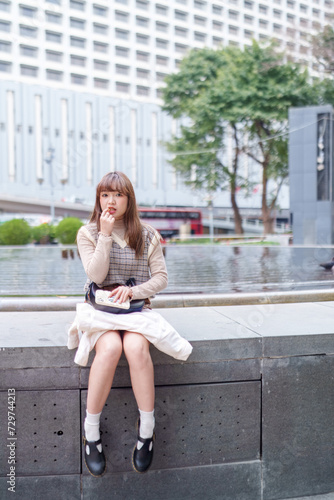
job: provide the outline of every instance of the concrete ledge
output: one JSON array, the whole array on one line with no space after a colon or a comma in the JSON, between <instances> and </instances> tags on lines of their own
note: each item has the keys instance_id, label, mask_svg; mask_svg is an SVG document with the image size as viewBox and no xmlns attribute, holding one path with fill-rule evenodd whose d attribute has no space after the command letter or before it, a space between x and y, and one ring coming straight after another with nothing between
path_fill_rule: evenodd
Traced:
<instances>
[{"instance_id":1,"label":"concrete ledge","mask_svg":"<svg viewBox=\"0 0 334 500\"><path fill-rule=\"evenodd\" d=\"M187 362L179 362L152 348L152 357L155 365L157 437L153 467L145 476L134 473L131 467L131 456L136 437L135 425L137 414L126 361L123 356L116 371L114 383L102 415L101 427L107 459L107 474L99 481L89 475L83 463L81 437L86 400L89 366L81 368L73 364L74 353L65 347L67 326L73 317L73 311L3 312L0 316L0 419L7 423L8 407L8 388L16 388L16 489L19 500L30 500L34 495L44 499L94 500L106 497L122 499L211 500L274 500L322 495L334 492L334 462L333 425L334 399L334 302L171 308L160 309L160 313L169 321L192 343L194 350ZM0 454L0 498L11 498L7 489L6 476L8 470L7 455ZM4 424L0 429L0 442L5 445L8 437L7 428Z\"/></svg>"},{"instance_id":2,"label":"concrete ledge","mask_svg":"<svg viewBox=\"0 0 334 500\"><path fill-rule=\"evenodd\" d=\"M160 308L201 307L228 305L247 305L289 303L327 301L333 301L333 292L330 288L325 290L311 290L301 291L250 293L220 294L160 294L152 300L152 308ZM83 296L71 297L61 297L4 297L0 298L0 312L29 311L74 311L77 303L84 301Z\"/></svg>"}]
</instances>

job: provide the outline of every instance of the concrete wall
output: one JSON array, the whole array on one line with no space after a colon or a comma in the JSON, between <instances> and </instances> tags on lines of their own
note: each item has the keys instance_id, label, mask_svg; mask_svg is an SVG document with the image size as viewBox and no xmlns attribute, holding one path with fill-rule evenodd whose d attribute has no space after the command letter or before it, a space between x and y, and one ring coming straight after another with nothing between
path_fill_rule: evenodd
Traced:
<instances>
[{"instance_id":1,"label":"concrete wall","mask_svg":"<svg viewBox=\"0 0 334 500\"><path fill-rule=\"evenodd\" d=\"M156 393L156 439L154 460L150 471L143 475L133 472L131 465L132 450L136 440L137 409L131 388L127 364L123 357L116 371L114 384L102 415L101 427L107 460L107 472L101 480L90 476L83 462L81 441L89 368L79 368L73 364L73 352L64 347L16 347L3 349L0 353L0 422L7 424L8 406L8 388L16 388L16 493L20 500L32 498L78 500L110 498L120 499L213 500L275 500L334 491L333 415L334 409L334 334L324 326L321 315L333 324L334 303L324 304L295 304L268 306L209 307L161 310L162 314L190 339L195 349L186 363L177 361L152 348L155 371ZM8 425L0 425L0 432L0 499L12 498L7 490ZM319 330L312 329L312 317Z\"/></svg>"},{"instance_id":2,"label":"concrete wall","mask_svg":"<svg viewBox=\"0 0 334 500\"><path fill-rule=\"evenodd\" d=\"M327 105L323 106L314 106L290 109L289 116L289 173L290 195L290 210L293 221L293 236L295 244L334 244L333 227L333 216L334 210L332 189L330 185L330 198L326 200L319 200L317 196L318 125L320 113L330 113L331 120L327 124L331 131L329 136L332 137L332 106ZM333 178L332 143L330 143L330 184Z\"/></svg>"}]
</instances>

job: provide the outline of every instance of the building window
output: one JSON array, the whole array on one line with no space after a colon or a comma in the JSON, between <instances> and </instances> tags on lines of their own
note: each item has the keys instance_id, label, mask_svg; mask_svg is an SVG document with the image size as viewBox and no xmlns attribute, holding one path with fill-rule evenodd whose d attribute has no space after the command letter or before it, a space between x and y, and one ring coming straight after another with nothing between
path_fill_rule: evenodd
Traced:
<instances>
[{"instance_id":1,"label":"building window","mask_svg":"<svg viewBox=\"0 0 334 500\"><path fill-rule=\"evenodd\" d=\"M188 34L188 30L183 28L177 27L176 25L175 30L175 35L181 37L186 38Z\"/></svg>"},{"instance_id":2,"label":"building window","mask_svg":"<svg viewBox=\"0 0 334 500\"><path fill-rule=\"evenodd\" d=\"M245 38L249 38L250 39L254 37L254 33L253 31L245 30L244 29L244 34Z\"/></svg>"},{"instance_id":3,"label":"building window","mask_svg":"<svg viewBox=\"0 0 334 500\"><path fill-rule=\"evenodd\" d=\"M259 21L259 27L262 29L268 29L268 21L261 19Z\"/></svg>"},{"instance_id":4,"label":"building window","mask_svg":"<svg viewBox=\"0 0 334 500\"><path fill-rule=\"evenodd\" d=\"M63 72L49 69L47 69L46 72L46 78L49 80L58 81L62 81L63 77Z\"/></svg>"},{"instance_id":5,"label":"building window","mask_svg":"<svg viewBox=\"0 0 334 500\"><path fill-rule=\"evenodd\" d=\"M20 15L23 16L33 18L37 17L36 16L36 9L34 8L29 7L21 5L20 6Z\"/></svg>"},{"instance_id":6,"label":"building window","mask_svg":"<svg viewBox=\"0 0 334 500\"><path fill-rule=\"evenodd\" d=\"M128 0L116 0L116 2L124 5L128 5Z\"/></svg>"},{"instance_id":7,"label":"building window","mask_svg":"<svg viewBox=\"0 0 334 500\"><path fill-rule=\"evenodd\" d=\"M59 45L62 41L62 35L59 33L52 32L50 31L46 31L45 36L46 41L49 41L53 43L59 43Z\"/></svg>"},{"instance_id":8,"label":"building window","mask_svg":"<svg viewBox=\"0 0 334 500\"><path fill-rule=\"evenodd\" d=\"M206 2L203 2L198 0L194 0L194 7L201 10L205 10L206 6Z\"/></svg>"},{"instance_id":9,"label":"building window","mask_svg":"<svg viewBox=\"0 0 334 500\"><path fill-rule=\"evenodd\" d=\"M116 64L115 69L116 69L116 73L119 74L128 75L130 70L129 66L122 65Z\"/></svg>"},{"instance_id":10,"label":"building window","mask_svg":"<svg viewBox=\"0 0 334 500\"><path fill-rule=\"evenodd\" d=\"M156 39L156 47L158 48L167 50L168 48L168 41L166 40L160 39Z\"/></svg>"},{"instance_id":11,"label":"building window","mask_svg":"<svg viewBox=\"0 0 334 500\"><path fill-rule=\"evenodd\" d=\"M93 29L94 33L100 34L103 35L108 35L108 26L96 23L93 24Z\"/></svg>"},{"instance_id":12,"label":"building window","mask_svg":"<svg viewBox=\"0 0 334 500\"><path fill-rule=\"evenodd\" d=\"M222 31L223 27L223 23L217 21L213 21L212 24L213 29L217 31Z\"/></svg>"},{"instance_id":13,"label":"building window","mask_svg":"<svg viewBox=\"0 0 334 500\"><path fill-rule=\"evenodd\" d=\"M109 85L109 80L97 78L94 78L94 87L99 88L108 89Z\"/></svg>"},{"instance_id":14,"label":"building window","mask_svg":"<svg viewBox=\"0 0 334 500\"><path fill-rule=\"evenodd\" d=\"M108 62L104 61L96 60L94 60L94 69L101 71L108 71Z\"/></svg>"},{"instance_id":15,"label":"building window","mask_svg":"<svg viewBox=\"0 0 334 500\"><path fill-rule=\"evenodd\" d=\"M259 11L261 14L265 14L265 16L268 12L268 7L264 5L260 4L259 7Z\"/></svg>"},{"instance_id":16,"label":"building window","mask_svg":"<svg viewBox=\"0 0 334 500\"><path fill-rule=\"evenodd\" d=\"M97 5L93 5L93 14L96 15L103 17L107 17L108 13L108 8L103 6Z\"/></svg>"},{"instance_id":17,"label":"building window","mask_svg":"<svg viewBox=\"0 0 334 500\"><path fill-rule=\"evenodd\" d=\"M156 5L156 14L164 16L167 16L168 12L168 7L161 5Z\"/></svg>"},{"instance_id":18,"label":"building window","mask_svg":"<svg viewBox=\"0 0 334 500\"><path fill-rule=\"evenodd\" d=\"M116 82L116 91L124 93L128 93L130 88L130 85L127 83L120 82Z\"/></svg>"},{"instance_id":19,"label":"building window","mask_svg":"<svg viewBox=\"0 0 334 500\"><path fill-rule=\"evenodd\" d=\"M165 78L167 75L168 74L164 73L157 72L156 75L156 80L160 82L163 82Z\"/></svg>"},{"instance_id":20,"label":"building window","mask_svg":"<svg viewBox=\"0 0 334 500\"><path fill-rule=\"evenodd\" d=\"M218 46L222 45L223 41L223 39L219 37L213 37L212 40L212 42L214 46Z\"/></svg>"},{"instance_id":21,"label":"building window","mask_svg":"<svg viewBox=\"0 0 334 500\"><path fill-rule=\"evenodd\" d=\"M56 14L48 12L45 13L46 21L48 22L56 24L61 24L62 20L62 16L60 14Z\"/></svg>"},{"instance_id":22,"label":"building window","mask_svg":"<svg viewBox=\"0 0 334 500\"><path fill-rule=\"evenodd\" d=\"M169 25L167 23L163 23L158 21L156 23L156 30L159 31L163 32L167 32L168 30Z\"/></svg>"},{"instance_id":23,"label":"building window","mask_svg":"<svg viewBox=\"0 0 334 500\"><path fill-rule=\"evenodd\" d=\"M148 1L140 0L136 0L136 7L143 10L148 10Z\"/></svg>"},{"instance_id":24,"label":"building window","mask_svg":"<svg viewBox=\"0 0 334 500\"><path fill-rule=\"evenodd\" d=\"M86 65L86 59L87 58L74 55L71 55L70 58L71 65L83 67L87 66Z\"/></svg>"},{"instance_id":25,"label":"building window","mask_svg":"<svg viewBox=\"0 0 334 500\"><path fill-rule=\"evenodd\" d=\"M138 87L137 85L136 90L137 95L148 96L149 96L150 91L149 87L139 86Z\"/></svg>"},{"instance_id":26,"label":"building window","mask_svg":"<svg viewBox=\"0 0 334 500\"><path fill-rule=\"evenodd\" d=\"M194 40L200 42L205 42L206 38L206 34L205 33L195 32L194 35Z\"/></svg>"},{"instance_id":27,"label":"building window","mask_svg":"<svg viewBox=\"0 0 334 500\"><path fill-rule=\"evenodd\" d=\"M177 10L175 10L174 13L175 20L176 19L186 22L188 14L185 12Z\"/></svg>"},{"instance_id":28,"label":"building window","mask_svg":"<svg viewBox=\"0 0 334 500\"><path fill-rule=\"evenodd\" d=\"M25 65L21 65L20 67L20 71L21 75L35 77L39 76L38 75L38 68L36 67L29 66Z\"/></svg>"},{"instance_id":29,"label":"building window","mask_svg":"<svg viewBox=\"0 0 334 500\"><path fill-rule=\"evenodd\" d=\"M118 29L116 27L115 32L115 37L119 39L129 40L129 31Z\"/></svg>"},{"instance_id":30,"label":"building window","mask_svg":"<svg viewBox=\"0 0 334 500\"><path fill-rule=\"evenodd\" d=\"M63 54L60 52L46 50L46 60L57 62L61 63L63 60Z\"/></svg>"},{"instance_id":31,"label":"building window","mask_svg":"<svg viewBox=\"0 0 334 500\"><path fill-rule=\"evenodd\" d=\"M61 0L47 0L45 1L53 4L59 5L61 4Z\"/></svg>"},{"instance_id":32,"label":"building window","mask_svg":"<svg viewBox=\"0 0 334 500\"><path fill-rule=\"evenodd\" d=\"M249 9L253 9L253 2L248 0L244 0L244 7Z\"/></svg>"},{"instance_id":33,"label":"building window","mask_svg":"<svg viewBox=\"0 0 334 500\"><path fill-rule=\"evenodd\" d=\"M280 19L282 14L282 11L275 9L274 9L273 13L275 18L278 19Z\"/></svg>"},{"instance_id":34,"label":"building window","mask_svg":"<svg viewBox=\"0 0 334 500\"><path fill-rule=\"evenodd\" d=\"M10 3L6 1L0 1L0 11L10 12Z\"/></svg>"},{"instance_id":35,"label":"building window","mask_svg":"<svg viewBox=\"0 0 334 500\"><path fill-rule=\"evenodd\" d=\"M85 2L83 2L75 0L70 0L70 8L81 11L84 11L85 9Z\"/></svg>"},{"instance_id":36,"label":"building window","mask_svg":"<svg viewBox=\"0 0 334 500\"><path fill-rule=\"evenodd\" d=\"M5 32L10 32L11 30L11 23L9 22L4 21L0 21L0 31Z\"/></svg>"},{"instance_id":37,"label":"building window","mask_svg":"<svg viewBox=\"0 0 334 500\"><path fill-rule=\"evenodd\" d=\"M218 15L222 15L223 8L220 6L216 5L212 5L212 10L213 14Z\"/></svg>"},{"instance_id":38,"label":"building window","mask_svg":"<svg viewBox=\"0 0 334 500\"><path fill-rule=\"evenodd\" d=\"M231 25L229 25L229 33L233 35L237 35L238 33L238 27Z\"/></svg>"},{"instance_id":39,"label":"building window","mask_svg":"<svg viewBox=\"0 0 334 500\"><path fill-rule=\"evenodd\" d=\"M129 22L129 14L124 12L118 11L116 11L115 14L115 19L122 22L127 23Z\"/></svg>"},{"instance_id":40,"label":"building window","mask_svg":"<svg viewBox=\"0 0 334 500\"><path fill-rule=\"evenodd\" d=\"M70 18L70 27L77 29L84 30L85 28L85 21L81 20L82 19Z\"/></svg>"},{"instance_id":41,"label":"building window","mask_svg":"<svg viewBox=\"0 0 334 500\"><path fill-rule=\"evenodd\" d=\"M239 15L239 12L233 10L229 10L228 15L229 18L235 20L237 20Z\"/></svg>"},{"instance_id":42,"label":"building window","mask_svg":"<svg viewBox=\"0 0 334 500\"><path fill-rule=\"evenodd\" d=\"M128 58L129 56L129 49L127 48L116 46L115 48L115 52L116 56Z\"/></svg>"},{"instance_id":43,"label":"building window","mask_svg":"<svg viewBox=\"0 0 334 500\"><path fill-rule=\"evenodd\" d=\"M146 28L150 27L149 26L149 19L137 16L136 17L136 25L139 26Z\"/></svg>"},{"instance_id":44,"label":"building window","mask_svg":"<svg viewBox=\"0 0 334 500\"><path fill-rule=\"evenodd\" d=\"M169 61L168 57L158 56L156 56L156 64L159 65L164 66L168 66L168 61Z\"/></svg>"},{"instance_id":45,"label":"building window","mask_svg":"<svg viewBox=\"0 0 334 500\"><path fill-rule=\"evenodd\" d=\"M20 25L20 35L26 37L32 38L36 38L37 36L37 28L30 27L26 26ZM1 29L1 22L0 24L0 31Z\"/></svg>"},{"instance_id":46,"label":"building window","mask_svg":"<svg viewBox=\"0 0 334 500\"><path fill-rule=\"evenodd\" d=\"M94 51L102 53L107 53L108 51L108 44L100 42L95 42L95 40L93 44L94 48Z\"/></svg>"},{"instance_id":47,"label":"building window","mask_svg":"<svg viewBox=\"0 0 334 500\"><path fill-rule=\"evenodd\" d=\"M4 72L9 73L11 72L11 67L13 65L9 62L4 61L0 61L0 72Z\"/></svg>"},{"instance_id":48,"label":"building window","mask_svg":"<svg viewBox=\"0 0 334 500\"><path fill-rule=\"evenodd\" d=\"M74 47L83 48L85 48L86 42L86 40L85 39L71 36L70 39L70 45Z\"/></svg>"},{"instance_id":49,"label":"building window","mask_svg":"<svg viewBox=\"0 0 334 500\"><path fill-rule=\"evenodd\" d=\"M137 78L145 79L148 80L150 75L150 74L149 70L141 69L142 68L137 68L136 72Z\"/></svg>"},{"instance_id":50,"label":"building window","mask_svg":"<svg viewBox=\"0 0 334 500\"><path fill-rule=\"evenodd\" d=\"M149 53L140 51L136 51L136 59L142 61L149 62L149 58L150 54Z\"/></svg>"},{"instance_id":51,"label":"building window","mask_svg":"<svg viewBox=\"0 0 334 500\"><path fill-rule=\"evenodd\" d=\"M183 54L187 51L188 47L187 45L186 45L175 43L175 51L180 53L184 53Z\"/></svg>"},{"instance_id":52,"label":"building window","mask_svg":"<svg viewBox=\"0 0 334 500\"><path fill-rule=\"evenodd\" d=\"M20 54L23 56L36 58L38 54L38 50L36 47L32 47L23 45L20 45Z\"/></svg>"},{"instance_id":53,"label":"building window","mask_svg":"<svg viewBox=\"0 0 334 500\"><path fill-rule=\"evenodd\" d=\"M0 39L0 51L3 52L10 53L11 51L11 43L6 41L1 41Z\"/></svg>"},{"instance_id":54,"label":"building window","mask_svg":"<svg viewBox=\"0 0 334 500\"><path fill-rule=\"evenodd\" d=\"M148 45L149 41L149 36L144 35L140 34L137 33L136 36L136 42L142 44Z\"/></svg>"},{"instance_id":55,"label":"building window","mask_svg":"<svg viewBox=\"0 0 334 500\"><path fill-rule=\"evenodd\" d=\"M75 74L71 74L71 83L78 85L85 85L86 83L86 76Z\"/></svg>"},{"instance_id":56,"label":"building window","mask_svg":"<svg viewBox=\"0 0 334 500\"><path fill-rule=\"evenodd\" d=\"M206 24L206 18L205 18L198 16L194 16L194 23L197 25L201 26L205 26Z\"/></svg>"}]
</instances>

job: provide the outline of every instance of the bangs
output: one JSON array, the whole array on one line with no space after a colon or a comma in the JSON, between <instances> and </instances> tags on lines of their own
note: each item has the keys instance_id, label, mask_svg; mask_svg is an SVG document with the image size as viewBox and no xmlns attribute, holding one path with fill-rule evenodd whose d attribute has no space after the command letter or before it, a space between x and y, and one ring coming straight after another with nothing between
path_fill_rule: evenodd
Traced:
<instances>
[{"instance_id":1,"label":"bangs","mask_svg":"<svg viewBox=\"0 0 334 500\"><path fill-rule=\"evenodd\" d=\"M116 191L121 193L125 195L129 195L125 180L116 172L109 173L111 174L106 174L98 185L97 194L99 196L101 192L107 192Z\"/></svg>"}]
</instances>

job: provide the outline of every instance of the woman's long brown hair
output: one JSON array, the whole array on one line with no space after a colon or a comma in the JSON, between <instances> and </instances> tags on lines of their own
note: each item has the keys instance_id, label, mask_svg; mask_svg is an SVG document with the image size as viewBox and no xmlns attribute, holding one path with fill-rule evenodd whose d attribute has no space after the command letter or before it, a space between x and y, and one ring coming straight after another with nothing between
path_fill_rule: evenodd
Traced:
<instances>
[{"instance_id":1,"label":"woman's long brown hair","mask_svg":"<svg viewBox=\"0 0 334 500\"><path fill-rule=\"evenodd\" d=\"M94 209L89 222L96 222L99 231L100 229L100 218L102 212L100 202L100 193L106 191L117 191L128 197L128 202L127 209L124 215L124 222L126 231L125 235L129 245L134 251L137 258L143 255L144 247L144 241L142 233L142 225L140 221L134 190L131 181L123 172L116 171L105 174L97 186L96 191L96 197Z\"/></svg>"}]
</instances>

